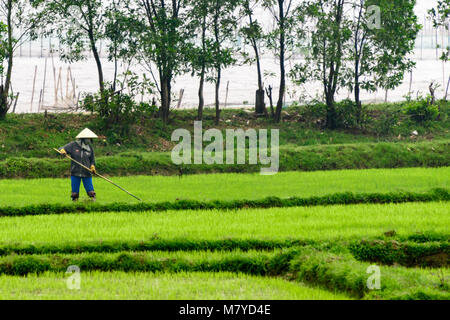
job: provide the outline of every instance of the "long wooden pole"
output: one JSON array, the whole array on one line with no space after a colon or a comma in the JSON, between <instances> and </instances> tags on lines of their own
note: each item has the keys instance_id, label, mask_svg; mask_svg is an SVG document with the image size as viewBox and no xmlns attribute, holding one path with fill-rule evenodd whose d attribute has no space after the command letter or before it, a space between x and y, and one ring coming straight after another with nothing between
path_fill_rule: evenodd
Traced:
<instances>
[{"instance_id":1,"label":"long wooden pole","mask_svg":"<svg viewBox=\"0 0 450 320\"><path fill-rule=\"evenodd\" d=\"M129 192L112 181L96 172L94 172L94 174L112 184L128 194L140 201L142 201L141 199L134 195ZM71 158L69 155L65 154L66 157L82 167L87 170L91 172L92 172L91 169L85 166L81 163ZM54 148L53 148L54 150L60 154L62 153L58 150L59 149Z\"/></svg>"},{"instance_id":2,"label":"long wooden pole","mask_svg":"<svg viewBox=\"0 0 450 320\"><path fill-rule=\"evenodd\" d=\"M33 81L33 85L31 101L30 108L30 114L33 110L33 103L35 90L35 86L37 71L37 66L36 64L35 69Z\"/></svg>"}]
</instances>

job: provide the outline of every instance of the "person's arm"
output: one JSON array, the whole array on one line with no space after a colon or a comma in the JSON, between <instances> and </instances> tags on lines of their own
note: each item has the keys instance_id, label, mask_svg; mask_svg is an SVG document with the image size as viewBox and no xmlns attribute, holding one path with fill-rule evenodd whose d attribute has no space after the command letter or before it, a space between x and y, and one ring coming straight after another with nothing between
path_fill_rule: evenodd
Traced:
<instances>
[{"instance_id":1,"label":"person's arm","mask_svg":"<svg viewBox=\"0 0 450 320\"><path fill-rule=\"evenodd\" d=\"M58 150L62 153L60 154L64 155L66 154L71 155L72 151L72 142L69 143L65 145L66 146L60 147Z\"/></svg>"},{"instance_id":2,"label":"person's arm","mask_svg":"<svg viewBox=\"0 0 450 320\"><path fill-rule=\"evenodd\" d=\"M95 157L94 150L92 146L90 146L91 150L90 160L91 166L90 168L93 173L96 173L95 162Z\"/></svg>"}]
</instances>

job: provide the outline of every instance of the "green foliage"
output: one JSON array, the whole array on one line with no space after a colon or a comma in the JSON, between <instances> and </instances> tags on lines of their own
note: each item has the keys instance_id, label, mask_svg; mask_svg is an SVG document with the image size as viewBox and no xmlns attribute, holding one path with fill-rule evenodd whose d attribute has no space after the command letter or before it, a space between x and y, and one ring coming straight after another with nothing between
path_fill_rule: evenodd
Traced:
<instances>
[{"instance_id":1,"label":"green foliage","mask_svg":"<svg viewBox=\"0 0 450 320\"><path fill-rule=\"evenodd\" d=\"M343 193L338 193L322 196L315 196L307 198L293 197L287 199L283 199L276 197L269 197L257 200L239 200L229 201L219 200L209 201L181 200L173 202L163 202L155 203L143 202L135 204L123 203L97 204L85 204L81 203L68 205L60 204L51 204L31 205L18 207L8 206L0 207L0 216L16 216L71 213L100 212L122 212L145 211L191 210L234 210L246 208L271 208L278 207L282 208L306 206L317 206L347 204L380 204L393 203L416 202L450 201L450 192L446 189L435 189L427 193L401 192L381 193L357 194L349 192Z\"/></svg>"},{"instance_id":2,"label":"green foliage","mask_svg":"<svg viewBox=\"0 0 450 320\"><path fill-rule=\"evenodd\" d=\"M410 101L405 104L404 109L405 114L411 117L412 120L418 123L423 123L431 121L436 120L439 113L438 107L431 103L432 99L429 95L427 98L422 98L415 101Z\"/></svg>"},{"instance_id":3,"label":"green foliage","mask_svg":"<svg viewBox=\"0 0 450 320\"><path fill-rule=\"evenodd\" d=\"M144 102L136 103L134 97L121 93L116 94L108 90L103 93L109 95L108 102L106 105L102 100L102 93L92 94L86 94L81 103L81 108L92 113L98 113L102 128L110 139L110 143L120 142L122 137L127 136L130 132L130 127L143 118L153 117L157 110L158 109L154 106Z\"/></svg>"},{"instance_id":4,"label":"green foliage","mask_svg":"<svg viewBox=\"0 0 450 320\"><path fill-rule=\"evenodd\" d=\"M371 299L383 299L406 300L416 299L425 300L447 300L450 296L447 289L441 287L437 279L435 279L429 274L415 270L408 270L404 268L400 268L384 267L381 272L381 286L380 290L369 290L367 286L367 280L370 275L365 272L370 264L356 261L352 256L344 252L337 254L306 247L300 250L298 256L291 261L291 266L290 271L298 281L313 283L316 285L320 285L331 290L337 290L346 292L358 298Z\"/></svg>"},{"instance_id":5,"label":"green foliage","mask_svg":"<svg viewBox=\"0 0 450 320\"><path fill-rule=\"evenodd\" d=\"M336 121L336 128L347 129L355 129L363 126L365 121L362 119L361 115L364 115L364 110L361 110L357 104L351 100L347 99L336 103L335 102Z\"/></svg>"},{"instance_id":6,"label":"green foliage","mask_svg":"<svg viewBox=\"0 0 450 320\"><path fill-rule=\"evenodd\" d=\"M38 274L45 271L64 272L70 264L79 266L81 270L88 271L100 270L101 271L118 271L135 272L139 271L148 272L178 272L185 271L218 272L225 271L247 273L257 275L264 275L272 271L268 267L268 266L273 253L244 252L237 251L229 253L218 253L207 257L207 255L196 253L191 254L175 253L172 258L166 259L159 254L151 253L143 253L125 252L113 254L91 253L86 253L75 255L34 255L21 257L12 255L0 258L0 274L15 275L24 275L32 273Z\"/></svg>"},{"instance_id":7,"label":"green foliage","mask_svg":"<svg viewBox=\"0 0 450 320\"><path fill-rule=\"evenodd\" d=\"M352 169L386 168L427 167L442 167L450 165L450 161L446 154L449 144L445 140L433 143L417 143L413 144L395 143L377 143L296 147L290 146L280 147L280 172L293 171L306 171ZM169 152L160 153L152 152L148 153L142 153L137 158L135 154L126 153L112 156L97 156L97 166L102 173L115 176L130 175L179 175L181 169L184 175L191 174L206 173L259 172L261 165L215 164L210 165L204 164L197 165L193 164L180 166L173 164ZM69 173L66 160L51 158L36 158L10 157L0 163L0 178L45 178L66 177ZM111 133L109 139L123 139L119 136L115 136Z\"/></svg>"},{"instance_id":8,"label":"green foliage","mask_svg":"<svg viewBox=\"0 0 450 320\"><path fill-rule=\"evenodd\" d=\"M388 109L380 115L378 119L371 119L368 124L369 130L373 131L378 137L384 136L388 136L394 133L397 126L399 122L399 118L401 110L392 109L394 110Z\"/></svg>"},{"instance_id":9,"label":"green foliage","mask_svg":"<svg viewBox=\"0 0 450 320\"><path fill-rule=\"evenodd\" d=\"M98 253L111 253L125 251L139 252L156 251L164 251L168 252L183 251L228 251L239 250L244 252L254 250L267 251L284 248L288 248L305 244L299 240L271 240L249 239L200 240L180 238L178 239L158 239L156 236L155 239L136 241L85 241L56 244L44 244L0 245L0 256L12 255L51 254L59 254Z\"/></svg>"},{"instance_id":10,"label":"green foliage","mask_svg":"<svg viewBox=\"0 0 450 320\"><path fill-rule=\"evenodd\" d=\"M450 264L450 246L449 242L428 242L424 243L406 242L399 242L395 240L390 240L386 241L380 240L375 240L371 241L358 241L349 246L349 248L355 258L362 261L375 262L391 265L395 263L409 267L415 266L422 267L448 267Z\"/></svg>"},{"instance_id":11,"label":"green foliage","mask_svg":"<svg viewBox=\"0 0 450 320\"><path fill-rule=\"evenodd\" d=\"M449 31L450 8L450 0L438 0L436 8L431 8L428 12L430 18L435 28L442 27ZM445 62L449 60L450 52L450 45L443 52L440 59ZM439 47L439 45L436 46Z\"/></svg>"}]
</instances>

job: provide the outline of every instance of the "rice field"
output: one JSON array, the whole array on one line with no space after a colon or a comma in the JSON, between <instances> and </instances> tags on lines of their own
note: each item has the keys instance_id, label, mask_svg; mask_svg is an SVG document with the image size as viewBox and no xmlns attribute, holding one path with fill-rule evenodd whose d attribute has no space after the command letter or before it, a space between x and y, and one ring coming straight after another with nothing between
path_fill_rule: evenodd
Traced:
<instances>
[{"instance_id":1,"label":"rice field","mask_svg":"<svg viewBox=\"0 0 450 320\"><path fill-rule=\"evenodd\" d=\"M378 204L356 204L294 207L192 210L67 213L0 217L0 299L215 299L286 300L407 299L450 299L449 283L450 247L450 207L447 201ZM325 196L348 191L356 193L382 193L408 191L421 193L436 188L448 189L450 179L450 168L416 169L356 170L318 172L290 172L269 176L254 174L219 174L176 177L124 177L112 179L149 202L175 201L184 199L205 201L222 200L261 199L268 196L287 197ZM0 206L19 207L36 204L68 203L69 179L40 179L36 180L0 180ZM99 203L134 202L127 195L97 179L95 183ZM374 265L381 267L381 287L375 291L366 286L368 277L367 268ZM73 290L66 284L70 274L65 272L71 264L80 269L80 289Z\"/></svg>"},{"instance_id":2,"label":"rice field","mask_svg":"<svg viewBox=\"0 0 450 320\"><path fill-rule=\"evenodd\" d=\"M448 233L450 224L450 206L445 202L440 203L414 203L379 205L353 205L236 210L228 211L217 210L171 211L162 213L148 212L117 212L82 214L47 215L19 217L5 217L0 219L0 243L57 243L77 241L99 241L116 240L120 241L157 239L181 239L204 240L233 238L244 239L278 239L329 240L359 238L381 235L385 232L393 230L402 235L420 232L436 232Z\"/></svg>"},{"instance_id":3,"label":"rice field","mask_svg":"<svg viewBox=\"0 0 450 320\"><path fill-rule=\"evenodd\" d=\"M153 202L172 201L184 199L205 201L214 200L259 199L270 196L285 198L295 196L306 197L333 194L337 192L380 193L399 191L425 192L433 188L447 188L450 184L450 167L437 168L376 169L362 170L347 170L304 172L283 172L270 176L265 176L258 174L221 174L170 176L150 176L116 177L111 179L146 202ZM0 181L0 206L20 206L33 204L70 203L70 179L47 179L15 180L8 179ZM94 186L96 190L98 199L101 203L122 202L136 203L136 200L102 179L94 178ZM88 199L81 185L80 194L80 200Z\"/></svg>"},{"instance_id":4,"label":"rice field","mask_svg":"<svg viewBox=\"0 0 450 320\"><path fill-rule=\"evenodd\" d=\"M259 277L238 273L223 272L157 273L97 272L87 272L82 274L80 280L80 289L68 290L66 284L69 276L63 273L52 273L48 272L40 275L29 275L25 277L0 276L0 299L25 299L40 300L49 299L53 300L78 299L139 300L143 299L160 300L172 300L176 299L187 300L288 300L346 300L350 298L339 292L334 293L323 289L312 288L277 278Z\"/></svg>"}]
</instances>

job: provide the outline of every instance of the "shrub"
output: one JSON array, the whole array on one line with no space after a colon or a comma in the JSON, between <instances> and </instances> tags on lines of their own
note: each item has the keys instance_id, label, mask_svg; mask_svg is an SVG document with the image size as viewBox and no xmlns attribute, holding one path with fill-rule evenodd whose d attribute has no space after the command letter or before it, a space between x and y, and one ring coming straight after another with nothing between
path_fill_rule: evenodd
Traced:
<instances>
[{"instance_id":1,"label":"shrub","mask_svg":"<svg viewBox=\"0 0 450 320\"><path fill-rule=\"evenodd\" d=\"M404 113L410 117L414 121L418 123L423 123L429 121L435 120L437 118L439 111L437 106L431 104L431 97L428 96L427 98L419 98L418 100L414 101L407 102L404 108Z\"/></svg>"},{"instance_id":2,"label":"shrub","mask_svg":"<svg viewBox=\"0 0 450 320\"><path fill-rule=\"evenodd\" d=\"M340 102L335 103L336 115L336 124L337 128L346 129L354 129L359 127L365 121L364 110L360 110L355 102L351 100L347 99Z\"/></svg>"},{"instance_id":3,"label":"shrub","mask_svg":"<svg viewBox=\"0 0 450 320\"><path fill-rule=\"evenodd\" d=\"M399 122L399 117L401 110L396 110L386 110L382 113L378 119L373 119L369 122L371 122L371 131L375 133L378 137L382 136L386 136L390 135L394 133L394 129Z\"/></svg>"},{"instance_id":4,"label":"shrub","mask_svg":"<svg viewBox=\"0 0 450 320\"><path fill-rule=\"evenodd\" d=\"M107 132L107 136L114 141L109 141L115 143L118 138L129 134L130 128L131 126L142 118L148 116L153 116L157 110L157 107L144 102L138 103L134 101L133 97L123 93L117 93L107 90L102 97L99 93L95 94L86 94L81 103L81 108L87 111L98 113L100 122L103 127Z\"/></svg>"},{"instance_id":5,"label":"shrub","mask_svg":"<svg viewBox=\"0 0 450 320\"><path fill-rule=\"evenodd\" d=\"M298 107L300 116L308 125L325 123L326 113L326 104L319 102L315 102L317 103L312 103L304 106L300 106Z\"/></svg>"},{"instance_id":6,"label":"shrub","mask_svg":"<svg viewBox=\"0 0 450 320\"><path fill-rule=\"evenodd\" d=\"M400 242L393 240L388 241L378 240L366 241L356 242L350 245L349 248L355 258L362 261L377 262L389 265L396 263L406 266L433 267L447 267L449 264L450 249L449 242L428 242L424 243L404 242Z\"/></svg>"}]
</instances>

